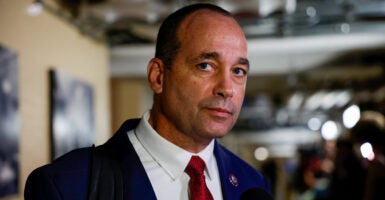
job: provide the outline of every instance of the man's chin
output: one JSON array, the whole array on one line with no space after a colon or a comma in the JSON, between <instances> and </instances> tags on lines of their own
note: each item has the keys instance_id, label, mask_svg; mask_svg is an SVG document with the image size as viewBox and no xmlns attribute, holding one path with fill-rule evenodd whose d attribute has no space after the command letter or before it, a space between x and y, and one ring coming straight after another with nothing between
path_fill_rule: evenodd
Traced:
<instances>
[{"instance_id":1,"label":"man's chin","mask_svg":"<svg viewBox=\"0 0 385 200\"><path fill-rule=\"evenodd\" d=\"M231 129L213 129L215 130L211 130L207 133L213 138L221 138L227 135L230 130Z\"/></svg>"},{"instance_id":2,"label":"man's chin","mask_svg":"<svg viewBox=\"0 0 385 200\"><path fill-rule=\"evenodd\" d=\"M230 118L229 118L226 120L217 120L210 118L205 120L204 120L202 124L200 125L202 129L200 130L201 134L203 134L212 138L219 138L223 137L228 134L229 130L230 131L234 124L232 119Z\"/></svg>"}]
</instances>

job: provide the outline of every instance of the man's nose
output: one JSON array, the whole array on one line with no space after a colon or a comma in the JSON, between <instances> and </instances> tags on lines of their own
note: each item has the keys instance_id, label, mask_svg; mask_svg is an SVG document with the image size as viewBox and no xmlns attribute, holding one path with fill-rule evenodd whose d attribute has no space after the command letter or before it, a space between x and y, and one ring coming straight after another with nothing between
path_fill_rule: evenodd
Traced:
<instances>
[{"instance_id":1,"label":"man's nose","mask_svg":"<svg viewBox=\"0 0 385 200\"><path fill-rule=\"evenodd\" d=\"M220 96L224 98L232 97L234 94L233 82L231 78L231 75L232 74L223 72L223 73L218 74L216 78L216 84L214 90L214 95L216 96Z\"/></svg>"}]
</instances>

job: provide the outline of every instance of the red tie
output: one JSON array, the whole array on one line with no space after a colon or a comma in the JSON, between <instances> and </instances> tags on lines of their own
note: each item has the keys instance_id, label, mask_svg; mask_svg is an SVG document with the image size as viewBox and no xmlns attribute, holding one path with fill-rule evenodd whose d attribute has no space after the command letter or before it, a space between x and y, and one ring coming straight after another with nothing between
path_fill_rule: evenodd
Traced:
<instances>
[{"instance_id":1,"label":"red tie","mask_svg":"<svg viewBox=\"0 0 385 200\"><path fill-rule=\"evenodd\" d=\"M213 198L205 182L205 177L203 172L205 167L205 163L204 162L200 157L196 156L192 156L190 161L188 165L185 170L185 171L190 177L189 185L190 193L191 200L213 200Z\"/></svg>"}]
</instances>

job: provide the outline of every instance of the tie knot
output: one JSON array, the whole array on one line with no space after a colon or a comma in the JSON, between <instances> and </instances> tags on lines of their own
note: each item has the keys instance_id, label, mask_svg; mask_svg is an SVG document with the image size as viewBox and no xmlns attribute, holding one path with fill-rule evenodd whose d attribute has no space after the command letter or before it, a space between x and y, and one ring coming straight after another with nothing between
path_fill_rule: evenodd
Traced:
<instances>
[{"instance_id":1,"label":"tie knot","mask_svg":"<svg viewBox=\"0 0 385 200\"><path fill-rule=\"evenodd\" d=\"M192 156L189 163L188 164L185 170L186 173L191 177L195 177L203 175L203 173L205 166L205 162L198 156Z\"/></svg>"}]
</instances>

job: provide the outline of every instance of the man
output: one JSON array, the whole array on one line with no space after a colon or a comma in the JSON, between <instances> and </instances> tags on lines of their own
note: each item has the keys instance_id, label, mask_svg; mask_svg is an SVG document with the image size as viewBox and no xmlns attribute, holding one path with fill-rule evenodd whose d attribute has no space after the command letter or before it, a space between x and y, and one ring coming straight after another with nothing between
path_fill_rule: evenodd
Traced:
<instances>
[{"instance_id":1,"label":"man","mask_svg":"<svg viewBox=\"0 0 385 200\"><path fill-rule=\"evenodd\" d=\"M241 108L245 90L247 74L249 70L246 40L241 28L228 12L216 6L208 4L195 4L183 8L170 15L163 23L158 34L155 57L149 62L147 70L149 84L154 93L154 103L151 111L145 113L141 120L128 120L107 143L98 147L75 150L50 164L34 171L27 180L25 194L26 199L159 199L207 199L233 199L248 198L247 196L269 195L269 188L264 176L216 142L215 138L222 137L228 133L235 123ZM194 171L197 165L201 172Z\"/></svg>"}]
</instances>

